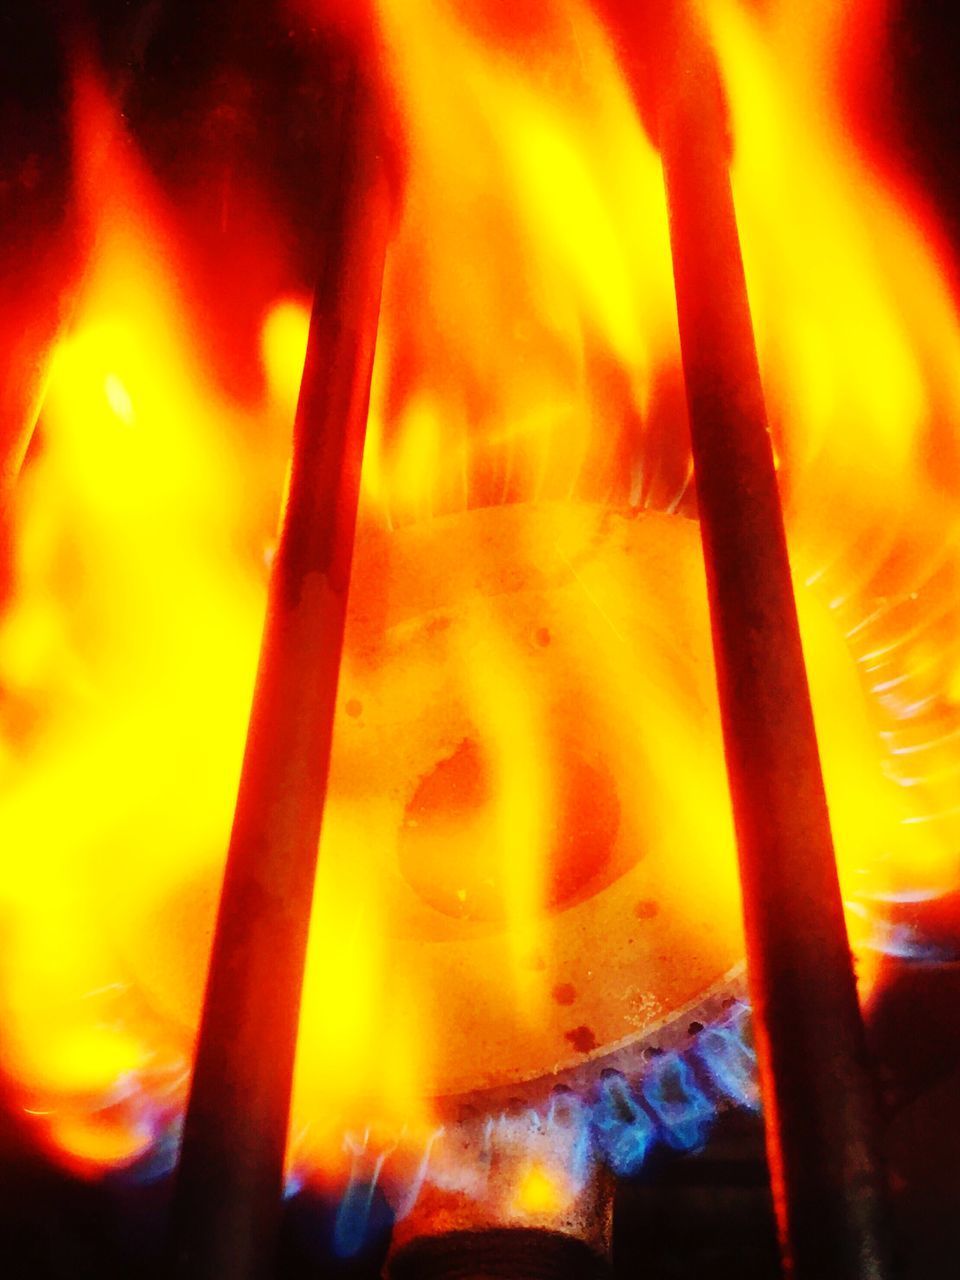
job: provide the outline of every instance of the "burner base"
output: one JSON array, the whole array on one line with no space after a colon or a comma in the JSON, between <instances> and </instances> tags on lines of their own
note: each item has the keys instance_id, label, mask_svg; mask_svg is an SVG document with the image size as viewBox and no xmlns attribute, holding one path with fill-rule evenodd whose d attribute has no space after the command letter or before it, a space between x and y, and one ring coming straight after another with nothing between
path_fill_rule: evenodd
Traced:
<instances>
[{"instance_id":1,"label":"burner base","mask_svg":"<svg viewBox=\"0 0 960 1280\"><path fill-rule=\"evenodd\" d=\"M561 1232L524 1228L506 1228L475 1231L457 1231L414 1239L395 1254L388 1265L389 1280L608 1280L610 1270L607 1261L581 1240Z\"/></svg>"}]
</instances>

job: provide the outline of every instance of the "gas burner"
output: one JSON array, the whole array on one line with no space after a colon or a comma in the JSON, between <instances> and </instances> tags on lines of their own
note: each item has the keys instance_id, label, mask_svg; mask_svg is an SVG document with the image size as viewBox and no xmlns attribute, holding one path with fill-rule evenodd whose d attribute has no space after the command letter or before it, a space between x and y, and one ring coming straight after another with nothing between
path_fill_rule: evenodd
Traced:
<instances>
[{"instance_id":1,"label":"gas burner","mask_svg":"<svg viewBox=\"0 0 960 1280\"><path fill-rule=\"evenodd\" d=\"M785 1267L797 1280L885 1280L892 1272L888 1198L922 1182L902 1139L942 1083L904 1008L940 1027L957 964L960 733L956 441L960 326L939 234L877 142L877 50L890 14L873 0L832 5L554 0L537 7L451 1L200 0L186 12L153 0L87 0L86 13L39 5L7 17L15 102L2 107L3 351L0 391L0 844L10 852L0 891L5 1114L21 1165L92 1197L173 1196L157 1270L195 1280L270 1276L280 1220L329 1224L328 1253L365 1258L390 1208L392 1277L600 1275L609 1262L614 1191L651 1203L729 1157L767 1231L775 1208Z\"/></svg>"}]
</instances>

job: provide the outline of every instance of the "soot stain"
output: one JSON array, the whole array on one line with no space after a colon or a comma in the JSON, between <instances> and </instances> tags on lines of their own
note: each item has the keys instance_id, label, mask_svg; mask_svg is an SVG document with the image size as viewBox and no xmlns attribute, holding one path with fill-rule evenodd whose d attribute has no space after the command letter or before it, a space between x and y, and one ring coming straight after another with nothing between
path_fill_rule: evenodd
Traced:
<instances>
[{"instance_id":1,"label":"soot stain","mask_svg":"<svg viewBox=\"0 0 960 1280\"><path fill-rule=\"evenodd\" d=\"M597 1047L597 1043L595 1035L591 1028L583 1025L565 1033L565 1037L579 1053L589 1053Z\"/></svg>"}]
</instances>

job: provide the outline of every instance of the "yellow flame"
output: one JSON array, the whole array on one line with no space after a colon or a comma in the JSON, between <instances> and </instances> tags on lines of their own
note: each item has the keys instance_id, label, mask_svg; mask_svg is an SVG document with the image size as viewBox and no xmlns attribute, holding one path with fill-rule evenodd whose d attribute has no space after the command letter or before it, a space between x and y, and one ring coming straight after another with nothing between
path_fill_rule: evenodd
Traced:
<instances>
[{"instance_id":1,"label":"yellow flame","mask_svg":"<svg viewBox=\"0 0 960 1280\"><path fill-rule=\"evenodd\" d=\"M306 352L309 323L309 309L304 303L293 299L283 299L275 304L268 313L263 325L261 346L265 372L269 389L274 399L291 415L296 404Z\"/></svg>"},{"instance_id":2,"label":"yellow flame","mask_svg":"<svg viewBox=\"0 0 960 1280\"><path fill-rule=\"evenodd\" d=\"M701 567L688 515L692 510L664 198L659 164L599 20L578 0L546 4L537 37L514 47L481 37L464 10L436 0L380 0L389 58L409 137L408 189L388 272L370 423L355 587L309 952L292 1125L293 1158L328 1169L342 1163L343 1131L374 1126L391 1140L431 1130L429 1095L476 1069L482 1076L506 1043L519 1073L589 1052L601 994L580 981L551 985L562 940L644 856L651 893L590 941L601 974L616 943L629 955L611 999L623 1038L690 976L740 948L733 841L710 668ZM94 93L80 96L80 191L96 242L73 328L58 349L39 444L17 495L13 588L0 621L0 907L6 926L0 976L6 1071L49 1141L83 1168L134 1161L156 1136L148 1113L182 1105L248 709L286 452L309 320L294 291L261 316L262 395L241 406L217 383L165 206ZM846 136L834 86L840 5L704 3L727 83L735 142L734 181L751 299L788 512L805 643L844 890L859 905L906 890L936 892L957 884L960 658L954 425L960 415L960 322L922 227ZM531 1165L516 1188L517 1213L559 1212L563 1189L546 1167ZM519 511L496 526L472 508ZM869 921L851 916L852 933L868 942Z\"/></svg>"},{"instance_id":3,"label":"yellow flame","mask_svg":"<svg viewBox=\"0 0 960 1280\"><path fill-rule=\"evenodd\" d=\"M540 1165L534 1163L522 1175L517 1187L512 1207L514 1213L527 1217L551 1217L559 1214L567 1208L570 1202L569 1194L549 1172Z\"/></svg>"}]
</instances>

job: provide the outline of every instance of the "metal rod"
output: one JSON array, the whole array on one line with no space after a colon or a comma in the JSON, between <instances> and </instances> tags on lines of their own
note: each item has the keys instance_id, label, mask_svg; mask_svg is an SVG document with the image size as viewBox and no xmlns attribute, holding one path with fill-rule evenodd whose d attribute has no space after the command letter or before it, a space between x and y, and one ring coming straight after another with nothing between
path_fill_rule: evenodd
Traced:
<instances>
[{"instance_id":1,"label":"metal rod","mask_svg":"<svg viewBox=\"0 0 960 1280\"><path fill-rule=\"evenodd\" d=\"M881 1280L891 1274L875 1103L843 911L791 579L788 552L746 288L728 165L727 122L718 69L706 37L684 4L676 4L662 46L656 119L667 191L678 316L727 766L738 842L749 971L765 1112L768 1151L785 1271L796 1280Z\"/></svg>"},{"instance_id":2,"label":"metal rod","mask_svg":"<svg viewBox=\"0 0 960 1280\"><path fill-rule=\"evenodd\" d=\"M376 106L359 74L353 73L343 100L339 164L323 236L324 253L316 291L295 428L289 497L271 580L261 654L207 984L168 1240L170 1271L191 1280L259 1280L273 1272L297 1031L317 850L325 801L368 405L390 211Z\"/></svg>"}]
</instances>

